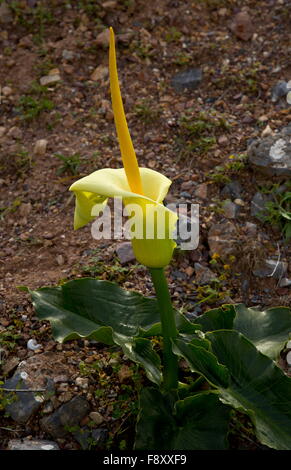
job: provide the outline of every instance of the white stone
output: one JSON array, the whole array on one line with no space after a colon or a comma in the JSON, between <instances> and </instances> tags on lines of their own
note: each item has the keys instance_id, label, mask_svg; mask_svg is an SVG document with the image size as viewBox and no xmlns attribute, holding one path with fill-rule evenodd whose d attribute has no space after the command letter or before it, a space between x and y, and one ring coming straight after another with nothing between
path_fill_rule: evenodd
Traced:
<instances>
[{"instance_id":1,"label":"white stone","mask_svg":"<svg viewBox=\"0 0 291 470\"><path fill-rule=\"evenodd\" d=\"M46 139L40 139L36 141L34 148L34 154L37 155L44 155L46 152L46 150L48 142Z\"/></svg>"},{"instance_id":2,"label":"white stone","mask_svg":"<svg viewBox=\"0 0 291 470\"><path fill-rule=\"evenodd\" d=\"M286 151L282 150L286 148L286 142L284 139L280 138L271 146L269 153L270 157L274 160L279 160L285 157L285 152Z\"/></svg>"},{"instance_id":3,"label":"white stone","mask_svg":"<svg viewBox=\"0 0 291 470\"><path fill-rule=\"evenodd\" d=\"M62 79L61 78L60 74L59 74L55 73L57 74L52 74L45 76L41 77L40 80L40 84L43 86L45 86L53 84L58 82Z\"/></svg>"},{"instance_id":4,"label":"white stone","mask_svg":"<svg viewBox=\"0 0 291 470\"><path fill-rule=\"evenodd\" d=\"M290 367L291 365L291 352L290 350L287 354L286 359L287 362Z\"/></svg>"},{"instance_id":5,"label":"white stone","mask_svg":"<svg viewBox=\"0 0 291 470\"><path fill-rule=\"evenodd\" d=\"M29 349L33 351L41 348L42 346L42 345L37 343L35 339L30 339L29 341L28 339L27 345L27 349Z\"/></svg>"}]
</instances>

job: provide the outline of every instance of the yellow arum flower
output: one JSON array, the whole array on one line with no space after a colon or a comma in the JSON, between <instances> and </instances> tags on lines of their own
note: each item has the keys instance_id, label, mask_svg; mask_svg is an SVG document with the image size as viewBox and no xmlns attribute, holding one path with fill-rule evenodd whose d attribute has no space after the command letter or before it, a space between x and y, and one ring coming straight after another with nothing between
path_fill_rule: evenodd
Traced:
<instances>
[{"instance_id":1,"label":"yellow arum flower","mask_svg":"<svg viewBox=\"0 0 291 470\"><path fill-rule=\"evenodd\" d=\"M110 42L109 59L110 83L113 111L119 144L124 168L120 169L101 169L75 182L69 189L76 195L76 202L74 222L74 228L78 229L94 219L105 206L108 198L115 196L122 199L131 221L134 216L134 231L132 241L133 250L137 259L140 263L152 268L160 268L166 266L171 260L173 251L176 245L172 238L177 218L176 214L165 207L162 203L172 182L168 178L156 171L146 168L139 168L134 149L129 132L124 112L117 74L114 33L110 27ZM139 211L132 216L132 204L135 204ZM160 223L164 222L162 233Z\"/></svg>"}]
</instances>

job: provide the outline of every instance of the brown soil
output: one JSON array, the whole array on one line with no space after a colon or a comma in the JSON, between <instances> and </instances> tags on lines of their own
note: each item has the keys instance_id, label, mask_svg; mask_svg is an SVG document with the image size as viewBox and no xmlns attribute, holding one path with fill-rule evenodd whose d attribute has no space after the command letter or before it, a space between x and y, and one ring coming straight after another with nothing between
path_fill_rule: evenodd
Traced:
<instances>
[{"instance_id":1,"label":"brown soil","mask_svg":"<svg viewBox=\"0 0 291 470\"><path fill-rule=\"evenodd\" d=\"M169 200L180 200L185 183L193 199L200 204L200 243L196 252L178 254L168 271L173 297L178 306L189 306L197 289L192 268L196 260L207 265L211 259L207 238L209 227L223 218L218 203L223 183L215 183L209 176L214 167L229 162L229 155L245 154L249 140L259 136L268 123L274 132L291 122L290 109L285 102L272 103L270 96L271 90L277 81L291 79L289 32L290 28L290 4L279 0L245 1L244 6L253 21L253 36L245 41L238 38L229 27L242 2L234 1L171 1L147 2L143 0L118 1L115 8L87 0L72 2L57 0L46 2L14 1L10 21L0 24L0 85L2 89L0 116L0 126L5 128L0 139L0 208L2 213L0 241L0 301L2 331L13 325L20 335L13 349L4 348L5 361L14 356L22 360L33 354L26 349L26 342L37 330L37 341L43 345L42 351L61 350L72 351L76 355L75 368L78 373L78 361L85 361L89 351L99 357L107 355L106 349L95 352L93 347L83 342L73 342L64 346L57 345L52 338L49 325L37 321L28 296L16 288L23 285L32 289L87 275L94 274L92 258L97 252L105 271L98 277L117 281L125 287L153 295L152 286L145 270L129 266L128 271L118 270L115 249L117 242L98 242L91 239L90 226L73 232L74 201L67 188L75 179L105 167L119 168L121 164L110 101L108 75L96 81L90 78L96 67L108 65L108 47L101 44L100 33L109 26L114 27L118 42L118 66L127 117L140 165L160 171L173 180ZM245 205L239 218L235 222L241 229L241 242L235 267L223 268L224 263L218 266L218 274L224 276L220 294L213 303L202 303L202 310L218 305L221 301L242 302L264 306L290 305L290 288L278 287L278 280L255 278L251 273L252 261L257 258L278 253L289 261L289 277L291 273L290 245L282 241L282 232L268 224L263 224L250 216L250 201L260 186L277 182L275 178L261 176L247 164L242 170L230 172L230 177L239 180L243 188L242 198ZM179 120L184 114L196 118L201 112L229 123L211 129L206 136L217 138L211 148L198 151L187 146L188 135L184 134ZM202 68L203 80L196 90L177 93L171 85L172 75L189 68ZM4 450L9 438L26 436L43 437L36 420L25 429L16 427L9 419L3 417L0 438ZM109 419L113 404L101 406L97 399L91 398L92 408L103 408L113 440L120 423ZM39 80L55 68L59 71L62 80L44 90L39 87ZM263 237L253 240L244 235L243 228L247 221L256 223ZM76 171L70 172L54 154L61 154L67 157L78 154ZM45 99L53 103L53 110L40 110L36 118L30 115L29 97L41 108ZM35 155L34 146L40 138L49 141L44 155ZM119 376L110 370L107 379L115 381L113 388L119 390ZM60 442L63 448L79 448L75 440ZM196 195L206 188L208 195L201 199ZM27 315L27 321L20 320L23 314ZM71 57L64 51L72 51Z\"/></svg>"}]
</instances>

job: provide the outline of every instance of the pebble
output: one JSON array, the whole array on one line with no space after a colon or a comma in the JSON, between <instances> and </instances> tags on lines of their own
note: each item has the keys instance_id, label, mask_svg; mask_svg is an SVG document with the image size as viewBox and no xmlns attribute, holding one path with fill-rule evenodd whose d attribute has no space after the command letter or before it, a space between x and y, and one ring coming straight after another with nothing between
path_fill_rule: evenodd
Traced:
<instances>
[{"instance_id":1,"label":"pebble","mask_svg":"<svg viewBox=\"0 0 291 470\"><path fill-rule=\"evenodd\" d=\"M231 197L232 199L239 198L241 197L242 191L243 189L239 181L235 180L233 180L225 185L222 190L221 192L221 196L227 197Z\"/></svg>"},{"instance_id":2,"label":"pebble","mask_svg":"<svg viewBox=\"0 0 291 470\"><path fill-rule=\"evenodd\" d=\"M58 445L56 442L47 440L43 440L27 439L23 438L25 439L13 439L8 442L8 450L24 451L25 450L35 450L40 451L45 450L60 450Z\"/></svg>"},{"instance_id":3,"label":"pebble","mask_svg":"<svg viewBox=\"0 0 291 470\"><path fill-rule=\"evenodd\" d=\"M53 70L49 72L49 74L40 78L40 84L43 86L51 85L56 83L60 81L61 80L60 71L59 73L58 69L53 69Z\"/></svg>"},{"instance_id":4,"label":"pebble","mask_svg":"<svg viewBox=\"0 0 291 470\"><path fill-rule=\"evenodd\" d=\"M25 424L38 410L42 404L44 399L43 395L36 394L33 392L15 392L16 400L6 406L5 410L11 417L15 421L20 424ZM17 369L13 377L9 379L3 384L6 389L11 389L13 390L17 388L29 390L30 388L34 389L35 388L29 384L28 379L24 374L24 372L19 373ZM46 388L48 391L52 389L52 383L48 381Z\"/></svg>"},{"instance_id":5,"label":"pebble","mask_svg":"<svg viewBox=\"0 0 291 470\"><path fill-rule=\"evenodd\" d=\"M132 247L131 242L123 242L116 248L116 252L120 262L122 265L127 263L132 262L136 260Z\"/></svg>"},{"instance_id":6,"label":"pebble","mask_svg":"<svg viewBox=\"0 0 291 470\"><path fill-rule=\"evenodd\" d=\"M239 206L231 201L229 200L225 200L224 202L223 200L222 207L224 216L229 219L234 219L238 216L239 210Z\"/></svg>"},{"instance_id":7,"label":"pebble","mask_svg":"<svg viewBox=\"0 0 291 470\"><path fill-rule=\"evenodd\" d=\"M48 142L46 139L40 139L36 141L34 147L34 154L40 156L45 155Z\"/></svg>"},{"instance_id":8,"label":"pebble","mask_svg":"<svg viewBox=\"0 0 291 470\"><path fill-rule=\"evenodd\" d=\"M261 261L257 263L257 265L253 271L253 274L257 277L264 278L271 277L275 279L279 279L283 276L284 276L287 271L288 267L288 263L283 261L279 261L271 259L267 259Z\"/></svg>"},{"instance_id":9,"label":"pebble","mask_svg":"<svg viewBox=\"0 0 291 470\"><path fill-rule=\"evenodd\" d=\"M269 176L282 176L291 177L291 123L288 126L284 128L278 133L274 135L269 135L261 139L257 139L249 145L247 151L250 164L256 169Z\"/></svg>"},{"instance_id":10,"label":"pebble","mask_svg":"<svg viewBox=\"0 0 291 470\"><path fill-rule=\"evenodd\" d=\"M2 88L2 94L5 96L9 96L11 95L13 91L11 87L7 86L6 86Z\"/></svg>"},{"instance_id":11,"label":"pebble","mask_svg":"<svg viewBox=\"0 0 291 470\"><path fill-rule=\"evenodd\" d=\"M290 287L291 285L291 279L289 279L285 277L286 278L282 278L279 283L279 287Z\"/></svg>"},{"instance_id":12,"label":"pebble","mask_svg":"<svg viewBox=\"0 0 291 470\"><path fill-rule=\"evenodd\" d=\"M254 29L250 15L245 11L240 11L242 12L237 13L232 22L230 26L231 31L235 34L235 36L244 41L247 41L252 38L254 31Z\"/></svg>"},{"instance_id":13,"label":"pebble","mask_svg":"<svg viewBox=\"0 0 291 470\"><path fill-rule=\"evenodd\" d=\"M286 356L286 360L289 366L291 366L291 351L289 351Z\"/></svg>"},{"instance_id":14,"label":"pebble","mask_svg":"<svg viewBox=\"0 0 291 470\"><path fill-rule=\"evenodd\" d=\"M17 140L22 138L23 134L22 130L18 127L17 126L13 126L8 132L7 136L14 138L12 139L17 139Z\"/></svg>"},{"instance_id":15,"label":"pebble","mask_svg":"<svg viewBox=\"0 0 291 470\"><path fill-rule=\"evenodd\" d=\"M94 42L96 45L104 47L108 47L109 45L109 30L106 28L105 30L98 34Z\"/></svg>"},{"instance_id":16,"label":"pebble","mask_svg":"<svg viewBox=\"0 0 291 470\"><path fill-rule=\"evenodd\" d=\"M210 249L211 255L215 253L219 254L223 260L228 256L234 254L236 250L237 230L235 226L232 222L228 221L224 221L212 225L209 230L208 235L208 242Z\"/></svg>"},{"instance_id":17,"label":"pebble","mask_svg":"<svg viewBox=\"0 0 291 470\"><path fill-rule=\"evenodd\" d=\"M197 186L197 188L194 193L196 197L197 197L203 200L207 199L208 191L208 185L206 183L202 183Z\"/></svg>"},{"instance_id":18,"label":"pebble","mask_svg":"<svg viewBox=\"0 0 291 470\"><path fill-rule=\"evenodd\" d=\"M27 341L27 349L34 351L42 348L42 345L37 343L38 342L34 339L31 339Z\"/></svg>"},{"instance_id":19,"label":"pebble","mask_svg":"<svg viewBox=\"0 0 291 470\"><path fill-rule=\"evenodd\" d=\"M3 137L6 131L6 128L4 126L0 126L0 138Z\"/></svg>"},{"instance_id":20,"label":"pebble","mask_svg":"<svg viewBox=\"0 0 291 470\"><path fill-rule=\"evenodd\" d=\"M254 196L251 201L251 216L255 217L260 220L262 216L266 215L266 203L272 199L271 195L266 195L259 192L257 192Z\"/></svg>"},{"instance_id":21,"label":"pebble","mask_svg":"<svg viewBox=\"0 0 291 470\"><path fill-rule=\"evenodd\" d=\"M72 433L77 442L81 445L82 449L85 450L91 449L104 444L108 437L108 433L107 429L102 428L98 429L91 429L87 427L83 427L78 430Z\"/></svg>"},{"instance_id":22,"label":"pebble","mask_svg":"<svg viewBox=\"0 0 291 470\"><path fill-rule=\"evenodd\" d=\"M196 283L200 285L208 284L212 281L217 279L217 278L216 274L212 272L209 268L204 266L199 263L195 263L194 266L196 274L195 279Z\"/></svg>"},{"instance_id":23,"label":"pebble","mask_svg":"<svg viewBox=\"0 0 291 470\"><path fill-rule=\"evenodd\" d=\"M100 425L104 420L103 416L98 412L91 412L89 415L89 417L95 424Z\"/></svg>"},{"instance_id":24,"label":"pebble","mask_svg":"<svg viewBox=\"0 0 291 470\"><path fill-rule=\"evenodd\" d=\"M261 134L261 137L266 137L270 135L274 135L274 131L271 128L269 124L264 128L264 129Z\"/></svg>"},{"instance_id":25,"label":"pebble","mask_svg":"<svg viewBox=\"0 0 291 470\"><path fill-rule=\"evenodd\" d=\"M281 98L286 96L291 86L289 87L286 81L280 80L274 86L271 91L271 101L275 103L279 101L280 99Z\"/></svg>"},{"instance_id":26,"label":"pebble","mask_svg":"<svg viewBox=\"0 0 291 470\"><path fill-rule=\"evenodd\" d=\"M75 380L75 384L79 387L85 390L89 388L88 387L89 382L88 378L81 377L77 377Z\"/></svg>"},{"instance_id":27,"label":"pebble","mask_svg":"<svg viewBox=\"0 0 291 470\"><path fill-rule=\"evenodd\" d=\"M90 76L91 80L96 81L103 80L107 78L109 74L109 70L107 66L99 65Z\"/></svg>"},{"instance_id":28,"label":"pebble","mask_svg":"<svg viewBox=\"0 0 291 470\"><path fill-rule=\"evenodd\" d=\"M191 198L191 194L190 193L186 191L182 191L180 194L180 197L184 198L188 199L186 198Z\"/></svg>"},{"instance_id":29,"label":"pebble","mask_svg":"<svg viewBox=\"0 0 291 470\"><path fill-rule=\"evenodd\" d=\"M69 61L74 59L74 57L75 55L73 51L67 50L65 48L62 52L62 58Z\"/></svg>"},{"instance_id":30,"label":"pebble","mask_svg":"<svg viewBox=\"0 0 291 470\"><path fill-rule=\"evenodd\" d=\"M86 399L79 396L75 396L74 398L62 405L52 414L48 416L41 419L40 424L42 430L46 432L54 438L62 438L67 436L68 432L68 427L78 426L81 420L88 414L89 410L89 405Z\"/></svg>"},{"instance_id":31,"label":"pebble","mask_svg":"<svg viewBox=\"0 0 291 470\"><path fill-rule=\"evenodd\" d=\"M197 88L201 82L202 80L202 73L201 69L197 68L192 68L194 69L189 69L188 71L176 74L172 79L171 82L172 85L177 92L182 92L185 90L193 90Z\"/></svg>"}]
</instances>

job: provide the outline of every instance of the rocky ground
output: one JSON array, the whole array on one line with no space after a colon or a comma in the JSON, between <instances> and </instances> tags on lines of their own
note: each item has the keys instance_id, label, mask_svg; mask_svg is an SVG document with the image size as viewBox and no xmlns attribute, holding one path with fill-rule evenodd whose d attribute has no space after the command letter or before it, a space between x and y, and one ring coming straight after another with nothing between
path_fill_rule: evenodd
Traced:
<instances>
[{"instance_id":1,"label":"rocky ground","mask_svg":"<svg viewBox=\"0 0 291 470\"><path fill-rule=\"evenodd\" d=\"M1 380L12 389L19 374L27 388L42 392L18 392L20 398L16 403L6 395L0 397L0 449L19 448L19 439L26 438L27 445L56 446L62 449L97 448L131 449L137 394L144 378L116 349L85 341L74 341L61 345L53 340L49 324L38 321L28 295L16 288L23 285L32 289L84 276L113 280L127 288L153 295L153 289L146 270L135 263L124 241L92 240L90 226L73 232L74 199L67 189L73 181L97 169L121 166L110 101L108 75L108 26L113 26L116 34L119 73L128 121L140 165L160 171L174 181L166 202L200 204L200 242L195 251L178 250L167 272L175 305L192 317L222 303L243 302L249 306L267 307L291 304L290 222L286 215L290 215L291 169L291 116L287 96L291 76L289 35L291 11L288 0L245 1L243 10L239 1L197 0L147 2L143 0L97 1L90 0L0 1L0 79L1 95L0 118L0 240L0 312ZM244 440L236 439L234 446L245 445ZM259 445L253 440L248 448L256 449Z\"/></svg>"}]
</instances>

